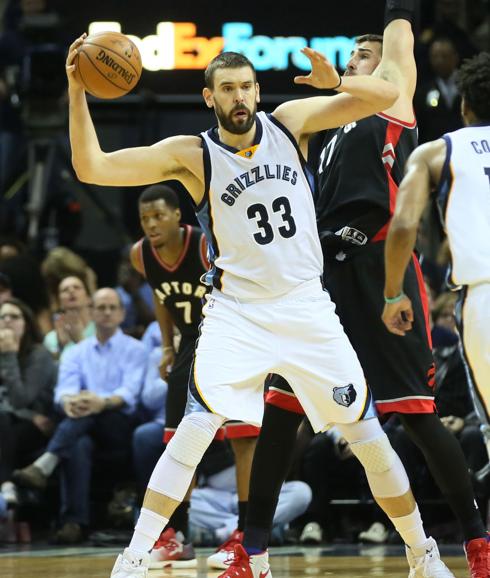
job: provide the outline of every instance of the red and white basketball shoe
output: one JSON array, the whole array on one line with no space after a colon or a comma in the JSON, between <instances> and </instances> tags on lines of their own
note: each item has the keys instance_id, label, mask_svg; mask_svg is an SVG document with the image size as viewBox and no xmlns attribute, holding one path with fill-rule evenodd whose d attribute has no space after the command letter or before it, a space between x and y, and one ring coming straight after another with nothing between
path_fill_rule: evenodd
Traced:
<instances>
[{"instance_id":1,"label":"red and white basketball shoe","mask_svg":"<svg viewBox=\"0 0 490 578\"><path fill-rule=\"evenodd\" d=\"M236 544L242 544L243 540L243 532L236 529L226 541L217 548L215 552L207 558L207 567L215 569L226 569L232 561L234 557L234 548Z\"/></svg>"},{"instance_id":2,"label":"red and white basketball shoe","mask_svg":"<svg viewBox=\"0 0 490 578\"><path fill-rule=\"evenodd\" d=\"M258 555L251 555L249 556L241 544L236 544L234 547L234 553L233 558L227 568L218 578L272 578L270 567L268 561L268 551Z\"/></svg>"},{"instance_id":3,"label":"red and white basketball shoe","mask_svg":"<svg viewBox=\"0 0 490 578\"><path fill-rule=\"evenodd\" d=\"M490 535L485 538L473 539L466 543L465 544L465 551L471 578L488 578L490 575Z\"/></svg>"},{"instance_id":4,"label":"red and white basketball shoe","mask_svg":"<svg viewBox=\"0 0 490 578\"><path fill-rule=\"evenodd\" d=\"M184 537L181 532L175 533L174 528L167 528L160 536L154 547L150 553L150 569L165 568L194 568L198 565L192 544L184 544Z\"/></svg>"}]
</instances>

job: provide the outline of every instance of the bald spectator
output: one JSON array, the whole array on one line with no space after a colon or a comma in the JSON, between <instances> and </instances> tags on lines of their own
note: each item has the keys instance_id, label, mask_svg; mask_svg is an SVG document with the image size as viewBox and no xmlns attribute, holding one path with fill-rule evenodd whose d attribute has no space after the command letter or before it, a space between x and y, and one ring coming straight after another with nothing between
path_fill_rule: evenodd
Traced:
<instances>
[{"instance_id":1,"label":"bald spectator","mask_svg":"<svg viewBox=\"0 0 490 578\"><path fill-rule=\"evenodd\" d=\"M123 317L123 307L115 289L104 288L97 291L93 298L93 316L96 329L95 336L87 338L72 348L62 359L55 394L55 400L65 417L58 427L48 445L45 453L32 464L14 473L14 478L20 485L41 489L45 488L49 477L60 463L61 473L61 514L62 526L55 536L58 543L77 543L82 541L89 527L89 509L90 475L95 450L101 450L109 455L125 451L127 455L121 456L124 464L130 460L131 435L134 428L134 416L146 367L147 353L145 347L137 340L124 334L120 328Z\"/></svg>"}]
</instances>

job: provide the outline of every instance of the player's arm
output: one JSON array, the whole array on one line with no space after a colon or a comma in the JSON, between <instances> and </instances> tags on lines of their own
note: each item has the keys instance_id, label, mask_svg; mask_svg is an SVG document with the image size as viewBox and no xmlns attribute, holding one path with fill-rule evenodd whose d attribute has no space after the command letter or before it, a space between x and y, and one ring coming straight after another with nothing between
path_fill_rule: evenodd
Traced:
<instances>
[{"instance_id":1,"label":"player's arm","mask_svg":"<svg viewBox=\"0 0 490 578\"><path fill-rule=\"evenodd\" d=\"M391 107L399 97L399 91L395 85L383 79L370 76L340 77L334 67L323 54L309 48L305 48L301 51L310 59L312 67L311 73L307 76L300 76L295 78L296 84L306 84L321 89L335 88L336 92L343 93L333 96L322 96L310 98L293 100L280 105L273 114L279 121L287 127L298 140L302 136L330 128L335 128L371 115Z\"/></svg>"},{"instance_id":2,"label":"player's arm","mask_svg":"<svg viewBox=\"0 0 490 578\"><path fill-rule=\"evenodd\" d=\"M169 369L173 364L175 359L174 336L174 324L170 313L165 305L161 303L159 299L154 294L155 315L160 328L162 339L162 358L159 368L162 379L167 380Z\"/></svg>"},{"instance_id":3,"label":"player's arm","mask_svg":"<svg viewBox=\"0 0 490 578\"><path fill-rule=\"evenodd\" d=\"M413 320L413 313L410 300L403 294L403 284L406 270L416 243L418 227L429 197L432 186L438 182L441 174L444 161L446 148L443 140L423 144L413 152L407 161L406 172L398 191L395 212L389 228L385 246L385 283L384 294L386 303L383 315L383 320L389 330L396 334L403 335L411 328Z\"/></svg>"},{"instance_id":4,"label":"player's arm","mask_svg":"<svg viewBox=\"0 0 490 578\"><path fill-rule=\"evenodd\" d=\"M177 179L184 183L193 197L199 197L198 188L204 189L203 164L198 162L200 153L202 159L200 139L194 136L178 136L165 139L151 146L124 149L109 153L102 151L89 110L83 87L76 79L74 74L75 66L74 61L77 49L84 40L85 34L71 45L66 62L66 68L69 85L69 127L72 152L72 163L78 177L81 181L100 185L125 186L146 185L168 179Z\"/></svg>"},{"instance_id":5,"label":"player's arm","mask_svg":"<svg viewBox=\"0 0 490 578\"><path fill-rule=\"evenodd\" d=\"M130 253L130 260L131 264L136 271L146 278L146 274L143 261L142 254L142 240L137 241L131 248Z\"/></svg>"},{"instance_id":6,"label":"player's arm","mask_svg":"<svg viewBox=\"0 0 490 578\"><path fill-rule=\"evenodd\" d=\"M396 103L385 111L392 116L411 123L414 119L412 102L415 91L417 78L417 72L414 54L414 37L412 26L415 15L417 0L386 0L385 27L383 35L383 49L381 62L373 74L394 83L400 90L400 96Z\"/></svg>"}]
</instances>

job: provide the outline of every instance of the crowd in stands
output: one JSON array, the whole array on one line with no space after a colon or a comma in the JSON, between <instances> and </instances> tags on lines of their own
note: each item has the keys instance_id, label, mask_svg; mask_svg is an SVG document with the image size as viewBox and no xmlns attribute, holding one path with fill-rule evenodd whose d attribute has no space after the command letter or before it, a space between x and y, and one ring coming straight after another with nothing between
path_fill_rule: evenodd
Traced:
<instances>
[{"instance_id":1,"label":"crowd in stands","mask_svg":"<svg viewBox=\"0 0 490 578\"><path fill-rule=\"evenodd\" d=\"M45 3L12 1L8 3L0 49L0 230L10 233L0 240L0 540L16 536L1 531L9 512L41 532L49 525L53 539L59 543L80 543L99 527L131 527L142 492L163 449L164 414L167 386L158 373L162 346L158 325L154 319L152 293L144 278L131 268L126 251L121 251L118 280L113 287L98 287L96 265L85 261L72 246L61 246L40 254L27 249L25 223L18 215L23 210L5 194L23 171L12 159L22 134L20 120L11 110L5 71L18 54L6 49L8 36L14 34L18 10L36 10ZM392 536L388 521L373 507L364 473L344 439L333 429L315 436L306 422L300 431L294 467L280 500L276 520L278 542L294 534L288 524L296 528L296 538L306 543L337 539L385 542ZM463 59L490 47L488 3L481 0L436 0L426 3L417 49L419 78L415 102L421 143L462 126L459 110L460 100L454 76ZM443 249L438 251L441 239L433 234L421 235L422 264L430 297L432 339L437 368L435 382L438 411L445 426L459 439L468 461L481 510L486 516L490 491L490 475L481 475L488 463L488 455L472 405L455 322L455 295L446 289L444 280L448 265ZM236 527L237 508L233 455L225 441L204 460L191 502L190 523L196 543L221 543ZM407 469L416 496L430 525L444 527L449 538L457 538L456 529L420 454L394 418L383 425ZM39 525L35 509L43 509L43 522Z\"/></svg>"}]
</instances>

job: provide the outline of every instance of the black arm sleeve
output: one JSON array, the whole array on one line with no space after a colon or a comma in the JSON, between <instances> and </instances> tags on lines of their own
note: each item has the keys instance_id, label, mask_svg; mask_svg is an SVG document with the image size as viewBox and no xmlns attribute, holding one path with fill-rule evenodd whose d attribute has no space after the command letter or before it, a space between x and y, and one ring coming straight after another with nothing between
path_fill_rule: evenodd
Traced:
<instances>
[{"instance_id":1,"label":"black arm sleeve","mask_svg":"<svg viewBox=\"0 0 490 578\"><path fill-rule=\"evenodd\" d=\"M385 21L384 23L385 27L392 21L396 19L403 19L407 20L413 24L415 23L415 18L418 6L419 0L387 0L385 10Z\"/></svg>"}]
</instances>

